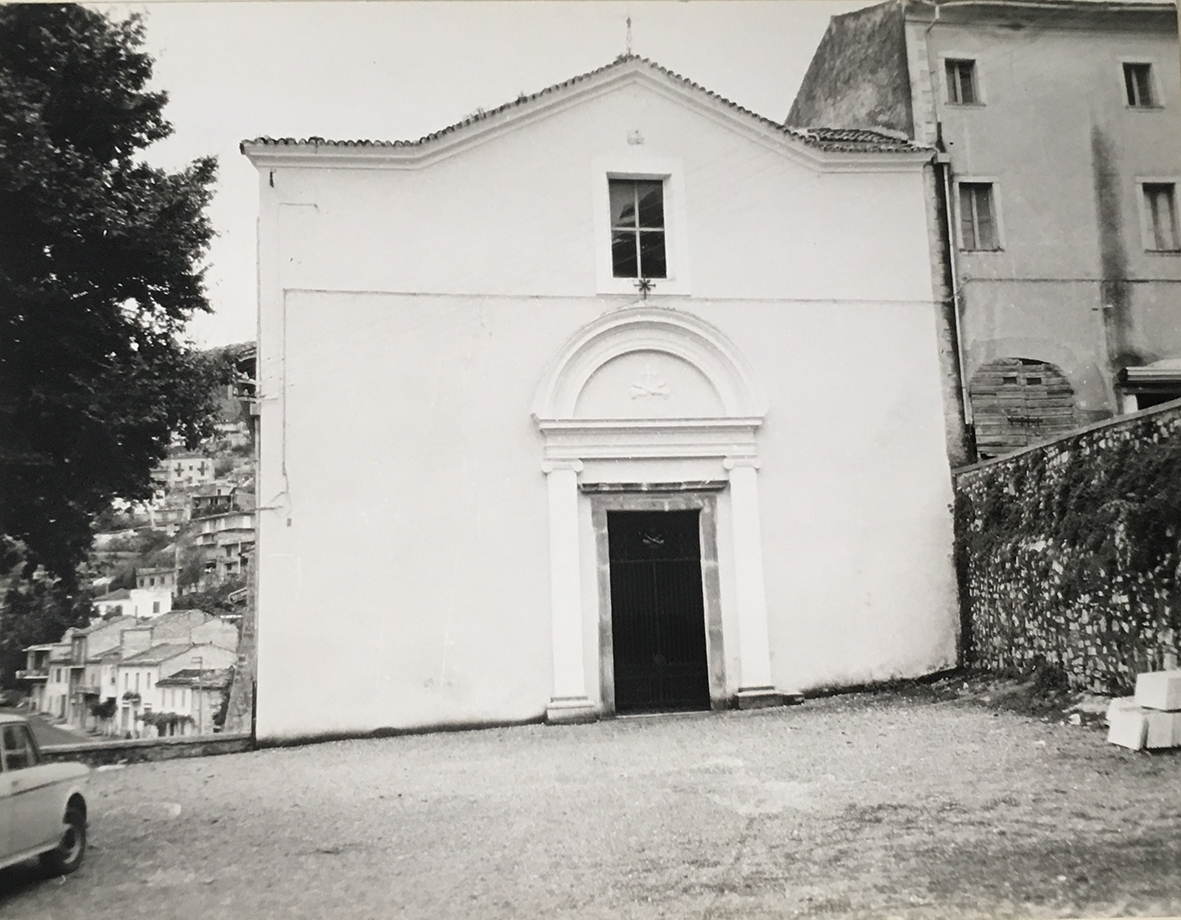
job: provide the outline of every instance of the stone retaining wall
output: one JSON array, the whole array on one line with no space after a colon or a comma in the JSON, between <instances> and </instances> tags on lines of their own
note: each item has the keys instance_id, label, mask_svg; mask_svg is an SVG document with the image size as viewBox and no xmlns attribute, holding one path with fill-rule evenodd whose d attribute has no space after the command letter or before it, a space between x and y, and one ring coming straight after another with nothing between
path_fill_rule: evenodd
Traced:
<instances>
[{"instance_id":1,"label":"stone retaining wall","mask_svg":"<svg viewBox=\"0 0 1181 920\"><path fill-rule=\"evenodd\" d=\"M40 746L42 758L46 762L76 761L95 766L119 763L135 763L236 753L252 750L254 746L249 733L225 733L216 735L147 739L115 740L107 742L51 745Z\"/></svg>"},{"instance_id":2,"label":"stone retaining wall","mask_svg":"<svg viewBox=\"0 0 1181 920\"><path fill-rule=\"evenodd\" d=\"M956 472L956 552L961 594L962 664L988 669L1030 672L1046 666L1062 669L1073 688L1108 694L1130 694L1137 672L1169 666L1181 646L1181 399L1151 409L1084 428L1055 440Z\"/></svg>"}]
</instances>

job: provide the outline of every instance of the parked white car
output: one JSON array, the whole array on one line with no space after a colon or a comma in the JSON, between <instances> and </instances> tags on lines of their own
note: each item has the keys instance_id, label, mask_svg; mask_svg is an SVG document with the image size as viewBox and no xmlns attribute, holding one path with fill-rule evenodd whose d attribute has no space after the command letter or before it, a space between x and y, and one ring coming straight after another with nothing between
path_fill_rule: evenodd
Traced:
<instances>
[{"instance_id":1,"label":"parked white car","mask_svg":"<svg viewBox=\"0 0 1181 920\"><path fill-rule=\"evenodd\" d=\"M90 768L80 763L42 763L39 749L27 721L21 716L0 714L0 869L38 855L46 870L54 874L64 874L75 871L82 862L86 847L87 809L84 791L89 780Z\"/></svg>"}]
</instances>

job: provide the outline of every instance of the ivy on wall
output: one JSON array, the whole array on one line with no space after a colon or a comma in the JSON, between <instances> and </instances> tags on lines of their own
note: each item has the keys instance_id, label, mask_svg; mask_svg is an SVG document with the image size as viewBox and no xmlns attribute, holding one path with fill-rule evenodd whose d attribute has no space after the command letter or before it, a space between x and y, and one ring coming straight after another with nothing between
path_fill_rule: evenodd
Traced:
<instances>
[{"instance_id":1,"label":"ivy on wall","mask_svg":"<svg viewBox=\"0 0 1181 920\"><path fill-rule=\"evenodd\" d=\"M1113 694L1130 693L1137 672L1162 667L1167 655L1181 651L1181 405L1146 415L1118 420L962 473L957 477L955 514L957 569L960 577L963 663L976 667L1030 671L1047 666L1063 670L1072 687Z\"/></svg>"}]
</instances>

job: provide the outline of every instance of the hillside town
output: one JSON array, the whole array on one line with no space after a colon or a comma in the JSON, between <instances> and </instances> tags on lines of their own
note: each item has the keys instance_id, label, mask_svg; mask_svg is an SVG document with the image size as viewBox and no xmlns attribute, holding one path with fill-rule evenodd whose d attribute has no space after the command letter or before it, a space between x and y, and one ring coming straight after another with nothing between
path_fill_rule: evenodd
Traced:
<instances>
[{"instance_id":1,"label":"hillside town","mask_svg":"<svg viewBox=\"0 0 1181 920\"><path fill-rule=\"evenodd\" d=\"M68 628L57 641L26 647L27 665L15 675L28 694L24 707L68 729L99 737L138 738L210 734L222 731L235 675L244 673L238 655L243 616L250 616L249 572L255 543L253 435L249 383L253 375L253 347L231 346L239 380L217 395L220 411L213 436L192 451L177 443L152 474L154 493L145 503L123 503L104 522L115 529L98 531L87 567L94 611L88 626Z\"/></svg>"}]
</instances>

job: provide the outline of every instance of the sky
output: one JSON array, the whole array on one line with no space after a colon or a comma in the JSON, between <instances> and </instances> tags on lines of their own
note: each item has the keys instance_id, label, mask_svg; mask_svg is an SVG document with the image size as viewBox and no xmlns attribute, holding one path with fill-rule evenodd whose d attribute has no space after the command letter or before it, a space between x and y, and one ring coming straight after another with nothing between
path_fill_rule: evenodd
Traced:
<instances>
[{"instance_id":1,"label":"sky","mask_svg":"<svg viewBox=\"0 0 1181 920\"><path fill-rule=\"evenodd\" d=\"M830 17L876 0L729 0L521 2L436 0L256 2L159 2L90 5L120 20L135 12L145 19L147 52L156 60L152 88L169 92L166 114L176 131L142 153L152 165L174 170L200 156L218 156L218 189L208 211L217 235L208 253L206 281L213 314L196 316L188 333L200 348L254 339L257 313L255 232L258 204L258 174L238 149L239 141L260 136L391 140L419 138L482 109L489 109L611 62L628 47L626 19L630 16L632 50L763 116L782 122Z\"/></svg>"}]
</instances>

